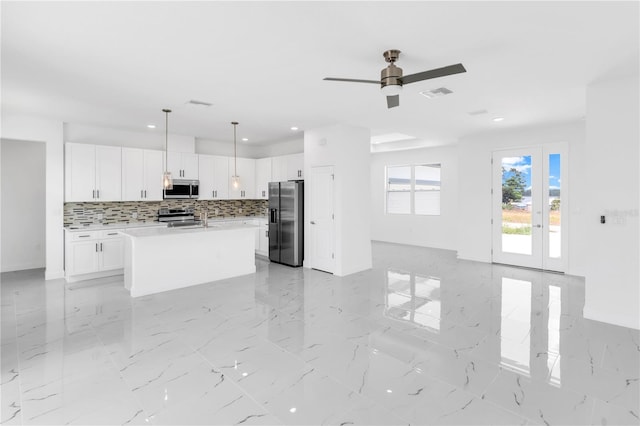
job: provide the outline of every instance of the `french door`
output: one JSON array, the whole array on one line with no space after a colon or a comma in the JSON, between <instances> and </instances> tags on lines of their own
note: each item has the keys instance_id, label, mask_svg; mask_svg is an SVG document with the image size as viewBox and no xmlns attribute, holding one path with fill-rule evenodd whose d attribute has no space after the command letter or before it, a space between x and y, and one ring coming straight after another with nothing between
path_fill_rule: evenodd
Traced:
<instances>
[{"instance_id":1,"label":"french door","mask_svg":"<svg viewBox=\"0 0 640 426\"><path fill-rule=\"evenodd\" d=\"M492 262L562 272L566 271L567 247L567 183L567 161L566 146L562 144L550 144L534 147L497 151L493 153L492 222Z\"/></svg>"}]
</instances>

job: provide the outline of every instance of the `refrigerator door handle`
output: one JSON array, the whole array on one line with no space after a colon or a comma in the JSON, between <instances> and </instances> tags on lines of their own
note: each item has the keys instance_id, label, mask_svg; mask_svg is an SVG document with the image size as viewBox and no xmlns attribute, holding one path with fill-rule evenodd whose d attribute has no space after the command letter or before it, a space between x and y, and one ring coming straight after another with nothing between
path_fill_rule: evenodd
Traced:
<instances>
[{"instance_id":1,"label":"refrigerator door handle","mask_svg":"<svg viewBox=\"0 0 640 426\"><path fill-rule=\"evenodd\" d=\"M277 223L277 209L271 209L270 212L270 223Z\"/></svg>"}]
</instances>

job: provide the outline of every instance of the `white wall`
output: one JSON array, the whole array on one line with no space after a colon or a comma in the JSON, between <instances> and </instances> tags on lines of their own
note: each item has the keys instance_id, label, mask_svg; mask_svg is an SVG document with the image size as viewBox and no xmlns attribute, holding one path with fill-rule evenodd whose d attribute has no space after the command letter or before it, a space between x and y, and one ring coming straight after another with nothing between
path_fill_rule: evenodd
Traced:
<instances>
[{"instance_id":1,"label":"white wall","mask_svg":"<svg viewBox=\"0 0 640 426\"><path fill-rule=\"evenodd\" d=\"M453 250L457 249L458 201L458 161L457 146L445 146L439 147L380 153L371 154L371 169L372 227L371 231L372 239L382 241ZM407 215L385 215L385 167L393 165L418 164L429 164L432 163L441 163L441 214L437 216Z\"/></svg>"},{"instance_id":2,"label":"white wall","mask_svg":"<svg viewBox=\"0 0 640 426\"><path fill-rule=\"evenodd\" d=\"M564 187L568 187L568 195L563 194L563 202L568 201L568 230L569 240L567 273L583 276L585 272L585 252L590 240L584 233L584 210L589 198L585 181L587 171L582 163L584 158L585 138L584 121L573 123L497 132L462 138L458 145L458 205L469 209L463 220L458 221L457 246L458 258L491 263L492 230L491 219L492 215L491 202L492 174L491 156L493 151L512 148L564 142L568 144L568 162L569 180Z\"/></svg>"},{"instance_id":3,"label":"white wall","mask_svg":"<svg viewBox=\"0 0 640 426\"><path fill-rule=\"evenodd\" d=\"M1 168L2 219L1 230L2 242L1 272L38 268L45 267L45 144L40 142L1 140L2 159Z\"/></svg>"},{"instance_id":4,"label":"white wall","mask_svg":"<svg viewBox=\"0 0 640 426\"><path fill-rule=\"evenodd\" d=\"M592 319L640 329L640 265L638 212L639 206L639 121L640 113L638 96L640 92L637 74L633 78L619 79L595 83L587 87L587 113L585 166L588 171L586 176L591 200L585 210L586 219L584 234L588 236L589 249L586 253L586 287L584 317ZM606 215L606 224L600 224L600 215Z\"/></svg>"},{"instance_id":5,"label":"white wall","mask_svg":"<svg viewBox=\"0 0 640 426\"><path fill-rule=\"evenodd\" d=\"M370 212L371 199L370 181L370 131L367 129L342 125L336 125L319 129L305 131L304 140L305 176L307 181L311 175L311 168L319 166L334 166L335 253L335 275L342 276L372 268ZM308 257L312 252L311 247L313 243L310 237L310 224L305 219L305 267L314 261ZM311 196L308 192L305 196L305 211L309 213Z\"/></svg>"},{"instance_id":6,"label":"white wall","mask_svg":"<svg viewBox=\"0 0 640 426\"><path fill-rule=\"evenodd\" d=\"M165 134L163 128L134 131L123 130L104 127L80 124L64 123L64 142L69 142L163 150L165 149ZM194 152L200 154L230 156L234 155L231 127L230 129L229 138L224 140L216 140L169 133L169 151ZM304 147L303 137L296 138L267 146L253 145L249 142L237 141L237 157L254 158L260 158L290 154L302 152Z\"/></svg>"},{"instance_id":7,"label":"white wall","mask_svg":"<svg viewBox=\"0 0 640 426\"><path fill-rule=\"evenodd\" d=\"M63 218L64 183L63 161L64 157L63 140L63 124L59 121L2 113L2 132L0 138L24 141L33 141L44 142L46 146L46 199L45 204L46 220L45 279L64 278L64 273L63 261L64 257Z\"/></svg>"}]
</instances>

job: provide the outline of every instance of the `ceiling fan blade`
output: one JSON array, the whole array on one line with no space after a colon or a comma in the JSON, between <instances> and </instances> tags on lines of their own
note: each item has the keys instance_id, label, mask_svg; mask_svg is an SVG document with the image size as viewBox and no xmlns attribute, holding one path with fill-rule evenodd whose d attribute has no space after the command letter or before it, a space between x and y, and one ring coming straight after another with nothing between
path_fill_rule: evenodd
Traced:
<instances>
[{"instance_id":1,"label":"ceiling fan blade","mask_svg":"<svg viewBox=\"0 0 640 426\"><path fill-rule=\"evenodd\" d=\"M334 78L327 77L322 80L332 81L353 82L365 83L369 83L380 84L380 81L372 80L353 79L335 78Z\"/></svg>"},{"instance_id":2,"label":"ceiling fan blade","mask_svg":"<svg viewBox=\"0 0 640 426\"><path fill-rule=\"evenodd\" d=\"M399 106L399 95L394 95L392 96L388 96L386 97L387 101L387 104L388 108L391 108Z\"/></svg>"},{"instance_id":3,"label":"ceiling fan blade","mask_svg":"<svg viewBox=\"0 0 640 426\"><path fill-rule=\"evenodd\" d=\"M422 72L409 75L405 76L401 78L402 84L407 84L419 81L441 77L459 73L467 72L463 65L460 63L458 64L452 65L440 68Z\"/></svg>"}]
</instances>

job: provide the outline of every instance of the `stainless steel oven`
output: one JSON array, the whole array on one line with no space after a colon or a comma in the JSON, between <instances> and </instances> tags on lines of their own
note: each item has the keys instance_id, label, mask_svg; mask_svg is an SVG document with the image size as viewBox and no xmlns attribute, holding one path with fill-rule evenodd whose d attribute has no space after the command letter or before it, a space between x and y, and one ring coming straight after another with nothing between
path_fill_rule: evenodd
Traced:
<instances>
[{"instance_id":1,"label":"stainless steel oven","mask_svg":"<svg viewBox=\"0 0 640 426\"><path fill-rule=\"evenodd\" d=\"M173 179L173 189L164 189L163 199L197 199L199 196L199 180L179 179Z\"/></svg>"}]
</instances>

